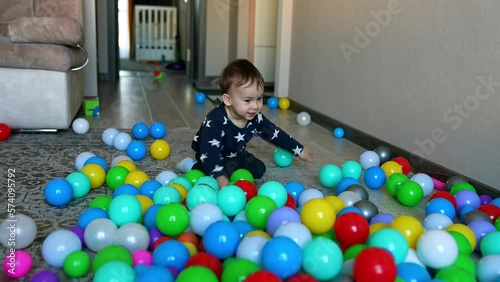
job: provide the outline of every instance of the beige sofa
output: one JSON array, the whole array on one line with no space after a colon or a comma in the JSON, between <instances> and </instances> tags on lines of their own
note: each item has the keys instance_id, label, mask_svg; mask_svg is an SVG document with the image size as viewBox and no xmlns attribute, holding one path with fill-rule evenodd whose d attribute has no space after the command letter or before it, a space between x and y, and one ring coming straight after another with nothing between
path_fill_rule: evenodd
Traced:
<instances>
[{"instance_id":1,"label":"beige sofa","mask_svg":"<svg viewBox=\"0 0 500 282\"><path fill-rule=\"evenodd\" d=\"M0 122L5 123L13 129L67 129L78 112L83 100L83 74L81 70L88 61L84 48L83 0L0 0Z\"/></svg>"}]
</instances>

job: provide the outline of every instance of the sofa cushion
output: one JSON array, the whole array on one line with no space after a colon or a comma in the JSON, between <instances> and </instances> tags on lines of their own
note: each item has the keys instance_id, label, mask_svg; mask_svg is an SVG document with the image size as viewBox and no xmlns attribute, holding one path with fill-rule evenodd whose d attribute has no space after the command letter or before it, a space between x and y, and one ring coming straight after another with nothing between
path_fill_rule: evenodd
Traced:
<instances>
[{"instance_id":1,"label":"sofa cushion","mask_svg":"<svg viewBox=\"0 0 500 282\"><path fill-rule=\"evenodd\" d=\"M26 43L13 43L9 41L0 41L0 66L10 68L42 69L46 70L67 71L72 68L80 66L85 62L85 56L80 49L62 45L50 44Z\"/></svg>"},{"instance_id":2,"label":"sofa cushion","mask_svg":"<svg viewBox=\"0 0 500 282\"><path fill-rule=\"evenodd\" d=\"M48 43L70 45L75 45L81 42L83 37L83 30L81 25L74 19L66 17L43 17L33 18L23 17L12 21L9 25L9 35L12 42L23 43Z\"/></svg>"}]
</instances>

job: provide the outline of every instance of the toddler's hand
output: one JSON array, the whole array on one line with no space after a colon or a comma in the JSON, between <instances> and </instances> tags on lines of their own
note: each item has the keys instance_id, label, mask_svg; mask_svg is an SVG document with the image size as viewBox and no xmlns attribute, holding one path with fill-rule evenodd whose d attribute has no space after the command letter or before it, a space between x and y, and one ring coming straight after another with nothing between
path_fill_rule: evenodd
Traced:
<instances>
[{"instance_id":1,"label":"toddler's hand","mask_svg":"<svg viewBox=\"0 0 500 282\"><path fill-rule=\"evenodd\" d=\"M298 156L299 158L300 159L304 161L311 161L313 160L313 156L312 152L309 148L304 146L302 151L300 155Z\"/></svg>"},{"instance_id":2,"label":"toddler's hand","mask_svg":"<svg viewBox=\"0 0 500 282\"><path fill-rule=\"evenodd\" d=\"M216 179L218 183L220 188L222 188L228 185L229 181L229 180L226 176L222 175L222 176L217 177L217 179Z\"/></svg>"}]
</instances>

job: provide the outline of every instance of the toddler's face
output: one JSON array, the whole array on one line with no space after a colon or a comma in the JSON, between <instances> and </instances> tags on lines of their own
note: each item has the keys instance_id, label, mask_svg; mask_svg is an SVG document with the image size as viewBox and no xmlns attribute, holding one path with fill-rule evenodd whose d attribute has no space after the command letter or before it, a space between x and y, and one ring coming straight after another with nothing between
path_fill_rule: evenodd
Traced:
<instances>
[{"instance_id":1,"label":"toddler's face","mask_svg":"<svg viewBox=\"0 0 500 282\"><path fill-rule=\"evenodd\" d=\"M250 82L246 84L239 86L231 86L228 94L228 98L232 114L233 114L235 118L240 119L250 120L254 118L261 110L263 105L263 89L255 82Z\"/></svg>"}]
</instances>

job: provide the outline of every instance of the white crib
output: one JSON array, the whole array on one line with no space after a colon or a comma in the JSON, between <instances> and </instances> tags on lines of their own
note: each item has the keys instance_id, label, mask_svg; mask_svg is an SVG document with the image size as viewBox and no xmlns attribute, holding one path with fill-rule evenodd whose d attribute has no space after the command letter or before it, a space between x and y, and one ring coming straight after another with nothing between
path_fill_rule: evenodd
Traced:
<instances>
[{"instance_id":1,"label":"white crib","mask_svg":"<svg viewBox=\"0 0 500 282\"><path fill-rule=\"evenodd\" d=\"M134 19L136 55L136 61L154 61L176 61L175 55L177 28L177 8L168 6L136 5L134 8Z\"/></svg>"}]
</instances>

